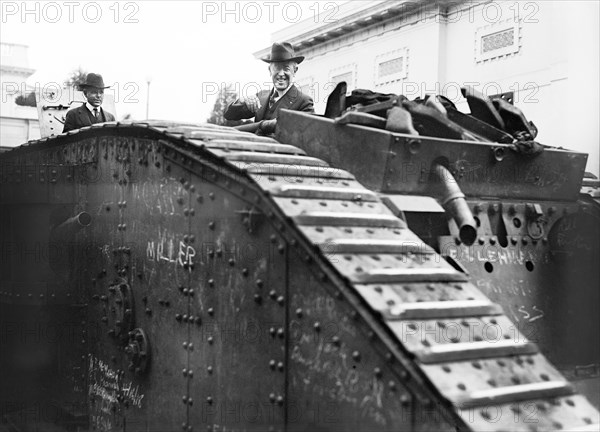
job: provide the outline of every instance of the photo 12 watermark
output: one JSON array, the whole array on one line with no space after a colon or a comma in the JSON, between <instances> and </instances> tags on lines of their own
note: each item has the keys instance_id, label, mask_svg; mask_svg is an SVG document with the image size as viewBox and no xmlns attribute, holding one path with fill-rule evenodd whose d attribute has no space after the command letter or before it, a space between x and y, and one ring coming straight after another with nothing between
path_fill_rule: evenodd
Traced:
<instances>
[{"instance_id":1,"label":"photo 12 watermark","mask_svg":"<svg viewBox=\"0 0 600 432\"><path fill-rule=\"evenodd\" d=\"M329 24L336 22L340 7L334 2L307 2L285 1L281 2L271 1L258 2L254 1L203 1L201 5L201 23L208 23L266 23L285 22L291 24L310 19L315 23Z\"/></svg>"},{"instance_id":2,"label":"photo 12 watermark","mask_svg":"<svg viewBox=\"0 0 600 432\"><path fill-rule=\"evenodd\" d=\"M427 95L440 95L444 96L453 103L459 103L465 100L461 89L469 86L475 89L487 97L494 97L507 93L513 93L512 103L530 104L539 102L538 96L541 85L532 81L523 82L501 83L494 81L484 82L472 81L458 82L454 81L444 82L432 82L404 80L400 80L393 89L395 94L403 95L409 99L421 98ZM271 81L227 82L204 81L201 85L201 97L202 103L209 103L224 95L231 101L256 95L262 92L269 92L273 86ZM327 103L329 97L336 87L339 81L327 79L320 81L313 81L306 85L295 84L304 93L312 98L314 103ZM375 84L364 88L376 88ZM347 91L351 94L351 88Z\"/></svg>"},{"instance_id":3,"label":"photo 12 watermark","mask_svg":"<svg viewBox=\"0 0 600 432\"><path fill-rule=\"evenodd\" d=\"M37 24L42 23L59 24L72 23L115 23L134 24L139 23L139 15L140 7L138 2L90 2L66 1L62 2L18 1L2 1L0 5L0 22L4 24L11 23L33 23Z\"/></svg>"}]
</instances>

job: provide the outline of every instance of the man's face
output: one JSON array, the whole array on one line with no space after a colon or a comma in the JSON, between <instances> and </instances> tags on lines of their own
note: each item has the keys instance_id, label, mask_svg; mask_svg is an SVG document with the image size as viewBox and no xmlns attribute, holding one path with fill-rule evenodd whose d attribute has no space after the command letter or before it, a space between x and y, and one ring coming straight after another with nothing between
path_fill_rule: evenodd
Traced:
<instances>
[{"instance_id":1,"label":"man's face","mask_svg":"<svg viewBox=\"0 0 600 432\"><path fill-rule=\"evenodd\" d=\"M293 83L295 74L297 70L297 66L295 62L276 62L269 65L269 70L271 74L272 80L274 85L277 90L281 91L285 90Z\"/></svg>"},{"instance_id":2,"label":"man's face","mask_svg":"<svg viewBox=\"0 0 600 432\"><path fill-rule=\"evenodd\" d=\"M97 88L91 87L86 87L83 91L85 97L90 104L95 107L100 107L103 101L104 89Z\"/></svg>"}]
</instances>

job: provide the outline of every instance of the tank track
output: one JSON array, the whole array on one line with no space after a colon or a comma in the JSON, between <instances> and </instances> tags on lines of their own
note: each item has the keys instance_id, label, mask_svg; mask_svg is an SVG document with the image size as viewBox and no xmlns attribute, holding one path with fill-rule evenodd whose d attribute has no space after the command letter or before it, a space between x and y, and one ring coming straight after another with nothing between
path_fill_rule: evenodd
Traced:
<instances>
[{"instance_id":1,"label":"tank track","mask_svg":"<svg viewBox=\"0 0 600 432\"><path fill-rule=\"evenodd\" d=\"M231 129L206 125L181 125L163 122L107 124L96 126L21 147L24 151L34 151L49 144L60 145L95 136L95 132L138 133L140 129L159 140L164 157L195 173L204 165L218 170L223 189L231 182L242 182L255 193L246 196L249 208L245 221L251 229L254 210L272 220L288 243L319 269L322 278L332 282L340 296L351 305L353 318L364 320L370 328L371 342L383 345L399 367L396 379L405 384L424 406L441 413L444 419L459 430L486 431L535 431L558 430L598 431L599 414L546 359L536 346L525 338L503 313L502 308L488 299L467 278L422 241L384 205L377 194L363 187L351 173L337 169L293 146Z\"/></svg>"}]
</instances>

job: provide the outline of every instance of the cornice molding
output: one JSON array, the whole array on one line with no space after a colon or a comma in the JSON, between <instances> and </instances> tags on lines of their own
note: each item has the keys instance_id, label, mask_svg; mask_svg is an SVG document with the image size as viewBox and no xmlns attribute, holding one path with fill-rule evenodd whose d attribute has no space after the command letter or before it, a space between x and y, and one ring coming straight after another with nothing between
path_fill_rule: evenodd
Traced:
<instances>
[{"instance_id":1,"label":"cornice molding","mask_svg":"<svg viewBox=\"0 0 600 432\"><path fill-rule=\"evenodd\" d=\"M418 13L427 11L427 16L432 17L437 13L445 19L443 15L444 6L453 3L448 0L443 0L433 3L422 0L418 2L410 1L387 0L340 19L330 24L317 24L310 30L286 40L294 46L298 55L306 55L318 51L333 42L339 42L343 39L355 38L358 33L372 33L368 30L384 26L391 30L410 24L413 15L419 16ZM260 59L268 56L270 52L270 46L254 53L255 58Z\"/></svg>"},{"instance_id":2,"label":"cornice molding","mask_svg":"<svg viewBox=\"0 0 600 432\"><path fill-rule=\"evenodd\" d=\"M16 74L18 75L22 75L28 77L34 74L36 70L31 68L22 67L9 65L0 65L0 72Z\"/></svg>"}]
</instances>

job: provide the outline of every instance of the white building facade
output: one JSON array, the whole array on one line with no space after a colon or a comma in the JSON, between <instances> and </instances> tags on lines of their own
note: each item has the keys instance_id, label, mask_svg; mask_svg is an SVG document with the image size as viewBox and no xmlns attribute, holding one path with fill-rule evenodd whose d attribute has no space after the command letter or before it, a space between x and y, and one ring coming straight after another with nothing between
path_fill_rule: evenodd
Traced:
<instances>
[{"instance_id":1,"label":"white building facade","mask_svg":"<svg viewBox=\"0 0 600 432\"><path fill-rule=\"evenodd\" d=\"M443 94L455 102L460 110L468 113L468 107L460 92L461 86L470 85L488 95L506 94L539 129L537 141L545 144L589 153L587 170L598 175L600 153L598 85L598 2L529 1L474 2L470 1L352 1L327 11L328 16L302 21L273 34L272 41L289 41L295 46L297 54L307 56L297 75L297 83L314 98L317 113L324 113L327 96L339 81L347 81L349 90L359 88L388 93L403 94L411 99L428 94ZM254 54L259 58L268 55L270 46Z\"/></svg>"},{"instance_id":2,"label":"white building facade","mask_svg":"<svg viewBox=\"0 0 600 432\"><path fill-rule=\"evenodd\" d=\"M16 105L15 100L20 94L24 97L35 89L26 84L27 79L36 71L28 66L28 46L19 44L0 43L0 80L1 90L0 113L0 147L15 147L28 141L40 138L40 132L37 111L35 107Z\"/></svg>"}]
</instances>

